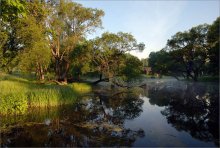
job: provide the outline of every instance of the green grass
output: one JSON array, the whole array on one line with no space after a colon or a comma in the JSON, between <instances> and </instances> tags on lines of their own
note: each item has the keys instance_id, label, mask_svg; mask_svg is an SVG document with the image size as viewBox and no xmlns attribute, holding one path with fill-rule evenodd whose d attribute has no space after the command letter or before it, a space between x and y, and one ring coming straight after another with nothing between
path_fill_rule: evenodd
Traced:
<instances>
[{"instance_id":1,"label":"green grass","mask_svg":"<svg viewBox=\"0 0 220 148\"><path fill-rule=\"evenodd\" d=\"M91 91L91 86L85 83L73 83L72 86L73 89L78 92L83 93L87 93Z\"/></svg>"},{"instance_id":2,"label":"green grass","mask_svg":"<svg viewBox=\"0 0 220 148\"><path fill-rule=\"evenodd\" d=\"M76 83L65 85L58 85L51 83L40 84L35 81L31 81L30 79L26 79L22 77L13 75L8 75L0 73L0 114L22 114L28 111L28 107L46 107L57 106L67 104L75 103L80 96L81 95L87 93L91 91L91 86L85 83Z\"/></svg>"}]
</instances>

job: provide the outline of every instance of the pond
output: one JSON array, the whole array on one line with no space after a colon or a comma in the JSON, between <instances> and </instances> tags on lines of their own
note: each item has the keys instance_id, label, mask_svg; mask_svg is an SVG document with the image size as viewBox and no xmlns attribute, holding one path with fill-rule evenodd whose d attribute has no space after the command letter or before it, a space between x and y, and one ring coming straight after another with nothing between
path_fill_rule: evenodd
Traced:
<instances>
[{"instance_id":1,"label":"pond","mask_svg":"<svg viewBox=\"0 0 220 148\"><path fill-rule=\"evenodd\" d=\"M219 92L218 83L196 83L171 80L167 81L161 79L150 82L146 82L142 87L127 89L112 88L111 90L102 86L93 87L93 93L88 94L79 99L78 103L71 105L45 109L31 108L27 114L20 116L1 117L1 146L62 146L81 146L85 147L94 146L166 146L180 146L219 147Z\"/></svg>"}]
</instances>

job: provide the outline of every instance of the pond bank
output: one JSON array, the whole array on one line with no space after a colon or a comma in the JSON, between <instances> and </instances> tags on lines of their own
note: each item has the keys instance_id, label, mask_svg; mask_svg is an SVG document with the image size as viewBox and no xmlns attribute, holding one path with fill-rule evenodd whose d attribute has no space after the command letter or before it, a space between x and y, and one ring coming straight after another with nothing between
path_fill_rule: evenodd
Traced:
<instances>
[{"instance_id":1,"label":"pond bank","mask_svg":"<svg viewBox=\"0 0 220 148\"><path fill-rule=\"evenodd\" d=\"M1 113L2 115L11 114L22 114L26 112L28 108L33 107L48 107L61 105L68 104L72 104L82 95L91 91L92 89L90 85L85 83L74 83L63 86L58 85L51 83L42 84L23 78L11 75L1 75L0 82L0 88L1 92L0 93L0 107Z\"/></svg>"}]
</instances>

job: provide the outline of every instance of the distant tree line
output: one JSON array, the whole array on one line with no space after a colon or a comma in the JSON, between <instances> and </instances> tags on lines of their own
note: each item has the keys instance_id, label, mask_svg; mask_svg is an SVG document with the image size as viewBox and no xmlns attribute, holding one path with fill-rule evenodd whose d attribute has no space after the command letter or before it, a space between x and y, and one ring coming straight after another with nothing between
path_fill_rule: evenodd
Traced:
<instances>
[{"instance_id":1,"label":"distant tree line","mask_svg":"<svg viewBox=\"0 0 220 148\"><path fill-rule=\"evenodd\" d=\"M79 79L83 74L94 73L99 79L96 83L103 81L109 81L117 77L122 78L125 82L139 75L142 69L140 60L136 57L128 54L129 51L136 50L142 51L146 46L142 43L137 43L136 39L131 34L122 32L114 33L107 32L102 34L102 36L89 40L85 39L87 35L93 33L97 29L102 27L102 21L101 19L104 15L104 11L97 9L84 7L80 4L67 0L6 0L1 2L0 29L0 70L10 73L14 71L29 72L34 72L39 80L44 80L46 75L48 77L50 76L58 81L62 81L66 82L70 79Z\"/></svg>"},{"instance_id":2,"label":"distant tree line","mask_svg":"<svg viewBox=\"0 0 220 148\"><path fill-rule=\"evenodd\" d=\"M169 39L165 48L157 52L151 52L148 59L149 65L154 73L157 73L163 75L167 75L172 76L177 78L182 77L196 81L197 81L199 77L204 76L219 76L219 44L220 40L219 31L219 26L220 16L210 25L206 24L199 25L188 30L183 32L178 32Z\"/></svg>"}]
</instances>

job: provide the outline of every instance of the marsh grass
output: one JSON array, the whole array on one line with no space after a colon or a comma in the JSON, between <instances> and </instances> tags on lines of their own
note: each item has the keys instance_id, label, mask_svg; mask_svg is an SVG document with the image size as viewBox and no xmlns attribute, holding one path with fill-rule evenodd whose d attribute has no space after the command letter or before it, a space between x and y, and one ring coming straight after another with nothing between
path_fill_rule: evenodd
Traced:
<instances>
[{"instance_id":1,"label":"marsh grass","mask_svg":"<svg viewBox=\"0 0 220 148\"><path fill-rule=\"evenodd\" d=\"M51 83L47 83L43 84L38 83L29 79L25 79L25 78L13 75L0 74L0 109L1 113L0 114L22 114L28 111L28 107L49 107L75 103L80 96L91 91L91 86L85 83L75 83L62 86Z\"/></svg>"}]
</instances>

